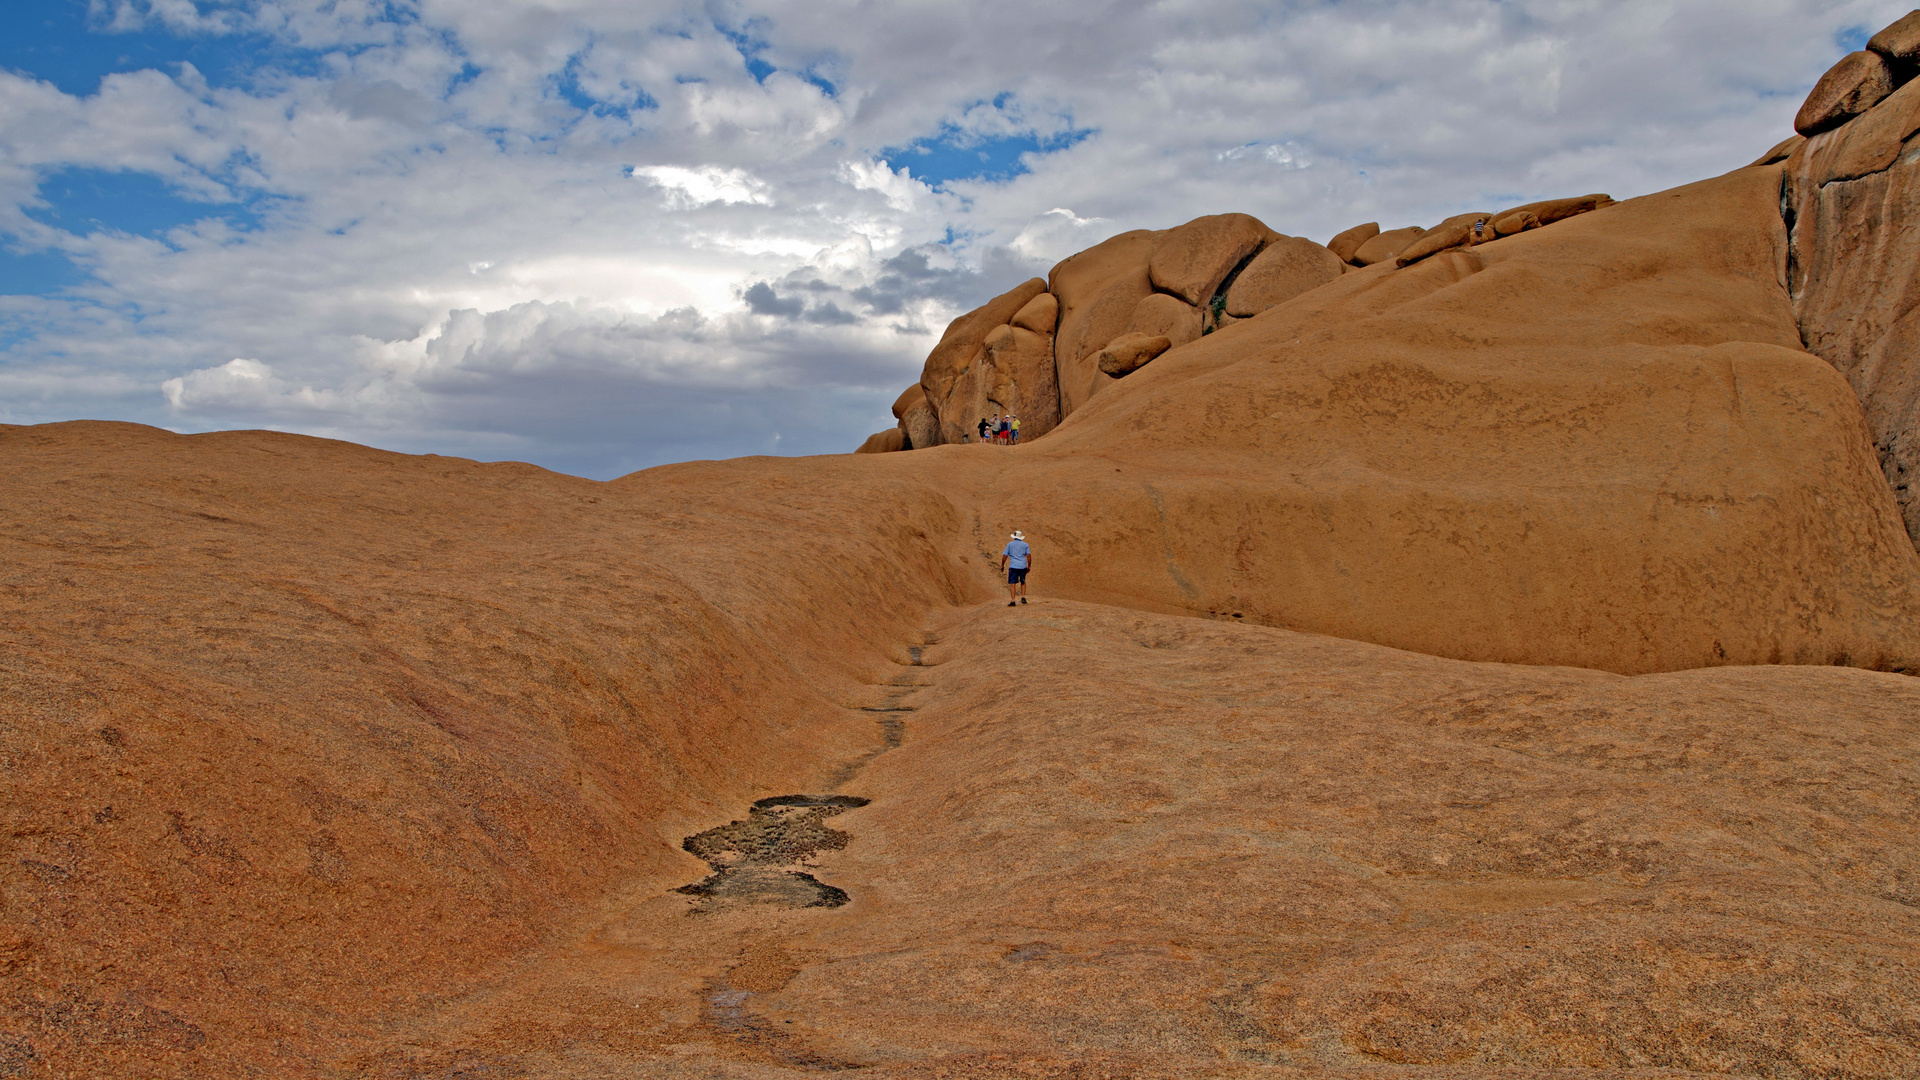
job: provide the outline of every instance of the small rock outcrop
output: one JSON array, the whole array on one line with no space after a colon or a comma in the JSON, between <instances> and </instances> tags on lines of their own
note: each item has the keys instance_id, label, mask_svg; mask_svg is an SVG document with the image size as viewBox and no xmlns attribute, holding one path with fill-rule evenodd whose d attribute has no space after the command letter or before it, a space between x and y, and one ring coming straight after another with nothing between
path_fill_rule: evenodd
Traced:
<instances>
[{"instance_id":1,"label":"small rock outcrop","mask_svg":"<svg viewBox=\"0 0 1920 1080\"><path fill-rule=\"evenodd\" d=\"M893 452L905 449L905 432L899 427L887 429L869 436L855 452L863 454Z\"/></svg>"},{"instance_id":2,"label":"small rock outcrop","mask_svg":"<svg viewBox=\"0 0 1920 1080\"><path fill-rule=\"evenodd\" d=\"M1117 379L1133 372L1168 350L1173 345L1167 337L1134 333L1121 336L1105 347L1097 356L1099 370L1109 376Z\"/></svg>"}]
</instances>

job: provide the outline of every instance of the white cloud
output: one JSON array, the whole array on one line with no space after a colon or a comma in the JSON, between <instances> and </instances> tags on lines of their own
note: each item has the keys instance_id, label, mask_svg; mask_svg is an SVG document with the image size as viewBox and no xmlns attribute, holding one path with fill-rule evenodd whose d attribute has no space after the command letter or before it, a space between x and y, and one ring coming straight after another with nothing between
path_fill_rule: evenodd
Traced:
<instances>
[{"instance_id":1,"label":"white cloud","mask_svg":"<svg viewBox=\"0 0 1920 1080\"><path fill-rule=\"evenodd\" d=\"M688 209L716 203L768 205L772 202L769 185L759 180L743 169L707 166L697 168L664 165L634 168L632 175L637 179L649 180L668 193L668 205L676 209Z\"/></svg>"},{"instance_id":2,"label":"white cloud","mask_svg":"<svg viewBox=\"0 0 1920 1080\"><path fill-rule=\"evenodd\" d=\"M1840 52L1837 33L1889 23L1907 8L1874 0L1372 0L1360 3L1199 0L898 6L880 16L795 0L728 3L498 0L90 0L108 49L139 33L213 42L266 34L299 55L210 81L191 65L125 71L78 95L32 76L0 72L0 240L12 250L63 250L95 278L57 297L0 298L0 418L17 422L103 415L182 427L279 426L415 450L517 456L597 475L690 455L770 451L848 449L877 426L947 319L1066 255L1121 231L1240 209L1284 232L1323 238L1360 220L1426 224L1454 212L1596 189L1627 197L1739 166L1784 135L1801 94ZM71 168L154 176L178 197L180 223L168 230L88 231L62 223L42 182ZM982 153L1031 170L1004 180L946 178Z\"/></svg>"}]
</instances>

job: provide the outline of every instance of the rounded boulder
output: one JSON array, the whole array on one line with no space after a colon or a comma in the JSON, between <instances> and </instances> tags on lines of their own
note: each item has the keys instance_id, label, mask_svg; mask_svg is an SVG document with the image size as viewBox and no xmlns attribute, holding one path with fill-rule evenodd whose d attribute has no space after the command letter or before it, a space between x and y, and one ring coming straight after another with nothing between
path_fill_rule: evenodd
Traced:
<instances>
[{"instance_id":1,"label":"rounded boulder","mask_svg":"<svg viewBox=\"0 0 1920 1080\"><path fill-rule=\"evenodd\" d=\"M1871 50L1863 50L1846 55L1820 78L1796 115L1793 128L1800 134L1810 136L1838 127L1864 112L1892 93L1895 88L1895 80L1885 57Z\"/></svg>"},{"instance_id":2,"label":"rounded boulder","mask_svg":"<svg viewBox=\"0 0 1920 1080\"><path fill-rule=\"evenodd\" d=\"M1356 251L1351 261L1364 267L1395 259L1402 251L1425 234L1426 230L1418 225L1380 233L1362 244Z\"/></svg>"},{"instance_id":3,"label":"rounded boulder","mask_svg":"<svg viewBox=\"0 0 1920 1080\"><path fill-rule=\"evenodd\" d=\"M1149 268L1153 288L1178 297L1197 307L1205 305L1228 274L1273 235L1262 222L1248 214L1232 213L1198 218L1168 231L1153 252Z\"/></svg>"},{"instance_id":4,"label":"rounded boulder","mask_svg":"<svg viewBox=\"0 0 1920 1080\"><path fill-rule=\"evenodd\" d=\"M1237 277L1228 292L1226 312L1237 317L1250 317L1340 277L1344 273L1345 263L1333 249L1299 237L1281 237L1262 250Z\"/></svg>"},{"instance_id":5,"label":"rounded boulder","mask_svg":"<svg viewBox=\"0 0 1920 1080\"><path fill-rule=\"evenodd\" d=\"M1357 252L1363 244L1379 235L1381 231L1378 222L1369 222L1348 229L1334 236L1326 245L1329 250L1345 263L1352 263Z\"/></svg>"},{"instance_id":6,"label":"rounded boulder","mask_svg":"<svg viewBox=\"0 0 1920 1080\"><path fill-rule=\"evenodd\" d=\"M1128 334L1116 339L1099 353L1098 365L1101 372L1114 378L1120 378L1136 370L1171 348L1172 342L1164 336L1151 336L1143 334Z\"/></svg>"}]
</instances>

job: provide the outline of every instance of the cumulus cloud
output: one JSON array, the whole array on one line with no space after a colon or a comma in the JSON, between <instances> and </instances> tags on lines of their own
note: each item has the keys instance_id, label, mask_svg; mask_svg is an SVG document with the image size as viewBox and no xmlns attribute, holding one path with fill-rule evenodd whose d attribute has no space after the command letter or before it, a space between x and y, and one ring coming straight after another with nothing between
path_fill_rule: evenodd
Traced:
<instances>
[{"instance_id":1,"label":"cumulus cloud","mask_svg":"<svg viewBox=\"0 0 1920 1080\"><path fill-rule=\"evenodd\" d=\"M13 423L104 415L188 429L269 425L410 450L520 457L597 477L691 455L843 451L891 420L886 408L950 318L1108 235L1234 209L1319 240L1361 220L1425 224L1459 211L1597 189L1628 197L1737 167L1783 136L1802 93L1836 56L1906 7L1872 0L1507 0L1015 4L1004 0L859 13L795 0L709 3L499 0L90 0L86 25L107 53L180 56L63 87L48 72L0 70L0 258L70 260L74 280L0 297L0 418ZM225 66L194 58L223 43L240 57Z\"/></svg>"}]
</instances>

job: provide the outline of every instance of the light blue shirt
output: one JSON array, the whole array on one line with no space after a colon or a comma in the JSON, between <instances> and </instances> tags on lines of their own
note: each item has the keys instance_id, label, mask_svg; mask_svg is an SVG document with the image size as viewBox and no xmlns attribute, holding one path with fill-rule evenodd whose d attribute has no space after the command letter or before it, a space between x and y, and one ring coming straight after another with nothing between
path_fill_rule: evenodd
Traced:
<instances>
[{"instance_id":1,"label":"light blue shirt","mask_svg":"<svg viewBox=\"0 0 1920 1080\"><path fill-rule=\"evenodd\" d=\"M1019 540L1015 540L1008 543L1003 553L1007 557L1009 567L1015 569L1023 569L1028 567L1030 548L1026 542Z\"/></svg>"}]
</instances>

